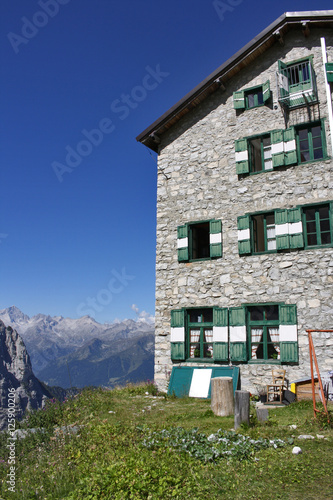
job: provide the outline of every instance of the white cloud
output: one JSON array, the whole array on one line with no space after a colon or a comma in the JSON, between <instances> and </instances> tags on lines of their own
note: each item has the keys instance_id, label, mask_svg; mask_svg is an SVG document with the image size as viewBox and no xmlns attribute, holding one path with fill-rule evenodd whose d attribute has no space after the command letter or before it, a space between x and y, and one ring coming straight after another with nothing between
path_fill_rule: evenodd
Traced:
<instances>
[{"instance_id":1,"label":"white cloud","mask_svg":"<svg viewBox=\"0 0 333 500\"><path fill-rule=\"evenodd\" d=\"M131 309L136 313L137 317L137 321L146 323L153 324L156 318L149 313L143 310L144 311L140 311L136 304L132 304Z\"/></svg>"}]
</instances>

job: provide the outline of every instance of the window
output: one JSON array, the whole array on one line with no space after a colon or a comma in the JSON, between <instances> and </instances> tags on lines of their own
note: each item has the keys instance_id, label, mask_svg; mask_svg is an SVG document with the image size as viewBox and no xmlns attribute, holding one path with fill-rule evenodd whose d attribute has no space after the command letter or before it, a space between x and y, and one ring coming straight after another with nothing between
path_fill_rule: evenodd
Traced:
<instances>
[{"instance_id":1,"label":"window","mask_svg":"<svg viewBox=\"0 0 333 500\"><path fill-rule=\"evenodd\" d=\"M325 130L323 121L320 121L300 126L273 130L268 133L255 136L242 138L235 141L235 150L236 172L238 175L245 174L251 174L261 172L268 171L281 166L288 166L326 158L326 151Z\"/></svg>"},{"instance_id":2,"label":"window","mask_svg":"<svg viewBox=\"0 0 333 500\"><path fill-rule=\"evenodd\" d=\"M282 105L289 107L301 106L307 104L317 101L316 79L311 60L308 58L288 63L278 61L278 69L277 78L279 93L279 100Z\"/></svg>"},{"instance_id":3,"label":"window","mask_svg":"<svg viewBox=\"0 0 333 500\"><path fill-rule=\"evenodd\" d=\"M254 253L259 253L271 251L276 250L275 227L275 221L274 212L272 213L268 213L256 215L252 216L253 238L253 245Z\"/></svg>"},{"instance_id":4,"label":"window","mask_svg":"<svg viewBox=\"0 0 333 500\"><path fill-rule=\"evenodd\" d=\"M213 358L213 309L195 309L188 312L188 321L189 349L188 358Z\"/></svg>"},{"instance_id":5,"label":"window","mask_svg":"<svg viewBox=\"0 0 333 500\"><path fill-rule=\"evenodd\" d=\"M247 308L249 336L249 359L253 360L262 359L280 359L279 328L279 306L275 304L273 305L261 305L251 306Z\"/></svg>"},{"instance_id":6,"label":"window","mask_svg":"<svg viewBox=\"0 0 333 500\"><path fill-rule=\"evenodd\" d=\"M177 231L178 237L177 241L178 255L178 261L192 261L222 257L222 225L220 220L212 220L210 221L206 221L189 223L178 227Z\"/></svg>"},{"instance_id":7,"label":"window","mask_svg":"<svg viewBox=\"0 0 333 500\"><path fill-rule=\"evenodd\" d=\"M289 362L296 362L298 357L296 305L281 304L262 304L258 303L227 308L211 307L177 309L171 311L171 358L173 362L202 362L206 363L221 362L272 362L276 363Z\"/></svg>"},{"instance_id":8,"label":"window","mask_svg":"<svg viewBox=\"0 0 333 500\"><path fill-rule=\"evenodd\" d=\"M320 122L316 124L303 127L297 128L297 145L298 163L302 163L315 160L324 158L323 135L321 126Z\"/></svg>"},{"instance_id":9,"label":"window","mask_svg":"<svg viewBox=\"0 0 333 500\"><path fill-rule=\"evenodd\" d=\"M267 81L262 85L243 90L234 92L233 97L234 109L249 109L260 106L264 105L270 97L270 83L271 82Z\"/></svg>"},{"instance_id":10,"label":"window","mask_svg":"<svg viewBox=\"0 0 333 500\"><path fill-rule=\"evenodd\" d=\"M270 135L263 135L249 140L250 160L250 172L259 172L267 170L271 170L273 168L272 157L272 153L271 140Z\"/></svg>"},{"instance_id":11,"label":"window","mask_svg":"<svg viewBox=\"0 0 333 500\"><path fill-rule=\"evenodd\" d=\"M259 363L268 362L273 363L290 362L297 362L298 357L296 305L276 304L251 304L238 307L229 307L230 358L232 362L248 362Z\"/></svg>"},{"instance_id":12,"label":"window","mask_svg":"<svg viewBox=\"0 0 333 500\"><path fill-rule=\"evenodd\" d=\"M332 246L333 242L333 201L314 206L312 205L306 205L289 209L277 209L271 212L249 214L238 217L238 243L239 255L254 254L278 251L282 251L324 246Z\"/></svg>"},{"instance_id":13,"label":"window","mask_svg":"<svg viewBox=\"0 0 333 500\"><path fill-rule=\"evenodd\" d=\"M173 361L187 360L191 361L200 360L208 362L217 361L228 361L228 308L222 308L214 307L212 308L193 308L174 310L171 311L171 357Z\"/></svg>"},{"instance_id":14,"label":"window","mask_svg":"<svg viewBox=\"0 0 333 500\"><path fill-rule=\"evenodd\" d=\"M305 232L305 247L312 247L326 245L331 245L333 240L333 235L332 210L329 204L322 204L324 205L312 206L307 208L303 207L303 217Z\"/></svg>"}]
</instances>

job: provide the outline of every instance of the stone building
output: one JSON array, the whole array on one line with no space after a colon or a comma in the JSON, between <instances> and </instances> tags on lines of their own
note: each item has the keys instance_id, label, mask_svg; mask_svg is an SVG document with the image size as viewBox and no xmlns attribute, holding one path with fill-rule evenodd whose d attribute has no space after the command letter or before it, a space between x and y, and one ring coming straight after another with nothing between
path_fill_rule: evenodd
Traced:
<instances>
[{"instance_id":1,"label":"stone building","mask_svg":"<svg viewBox=\"0 0 333 500\"><path fill-rule=\"evenodd\" d=\"M310 375L310 367L307 329L333 329L333 209L332 128L333 11L286 13L269 26L137 137L139 141L158 153L156 290L155 380L160 389L166 390L173 367L239 367L241 387L255 392L256 385L271 382L271 369L283 364L288 382ZM333 333L319 332L313 335L320 370L326 372L333 369Z\"/></svg>"}]
</instances>

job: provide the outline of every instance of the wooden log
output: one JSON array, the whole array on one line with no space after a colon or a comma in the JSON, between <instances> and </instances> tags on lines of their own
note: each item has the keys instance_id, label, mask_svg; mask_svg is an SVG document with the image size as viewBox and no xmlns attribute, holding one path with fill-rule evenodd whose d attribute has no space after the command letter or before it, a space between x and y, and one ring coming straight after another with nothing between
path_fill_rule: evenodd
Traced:
<instances>
[{"instance_id":1,"label":"wooden log","mask_svg":"<svg viewBox=\"0 0 333 500\"><path fill-rule=\"evenodd\" d=\"M230 377L217 377L211 379L211 408L214 414L220 416L231 416L234 412L234 404L233 383L233 379Z\"/></svg>"},{"instance_id":2,"label":"wooden log","mask_svg":"<svg viewBox=\"0 0 333 500\"><path fill-rule=\"evenodd\" d=\"M250 394L248 391L236 390L235 393L235 403L234 426L235 430L243 423L250 424L249 416L250 414Z\"/></svg>"},{"instance_id":3,"label":"wooden log","mask_svg":"<svg viewBox=\"0 0 333 500\"><path fill-rule=\"evenodd\" d=\"M262 423L268 420L269 416L268 411L268 409L263 407L257 407L256 410L257 417L258 421Z\"/></svg>"}]
</instances>

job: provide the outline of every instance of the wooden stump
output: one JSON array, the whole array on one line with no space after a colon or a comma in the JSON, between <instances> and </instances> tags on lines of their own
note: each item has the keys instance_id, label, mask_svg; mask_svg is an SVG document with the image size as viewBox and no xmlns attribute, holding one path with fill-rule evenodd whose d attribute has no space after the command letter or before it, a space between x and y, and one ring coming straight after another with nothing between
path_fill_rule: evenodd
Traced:
<instances>
[{"instance_id":1,"label":"wooden stump","mask_svg":"<svg viewBox=\"0 0 333 500\"><path fill-rule=\"evenodd\" d=\"M259 407L257 407L256 412L258 421L262 423L268 420L269 417L268 410L267 408Z\"/></svg>"},{"instance_id":2,"label":"wooden stump","mask_svg":"<svg viewBox=\"0 0 333 500\"><path fill-rule=\"evenodd\" d=\"M234 414L234 406L233 383L233 379L230 377L217 377L211 379L211 408L214 414L220 416L228 416Z\"/></svg>"},{"instance_id":3,"label":"wooden stump","mask_svg":"<svg viewBox=\"0 0 333 500\"><path fill-rule=\"evenodd\" d=\"M248 426L250 422L249 418L250 408L250 393L247 391L235 390L235 407L234 424L234 428L237 429L242 423L246 423Z\"/></svg>"}]
</instances>

